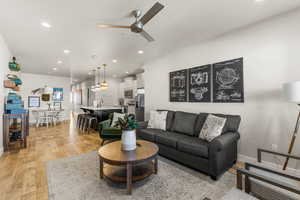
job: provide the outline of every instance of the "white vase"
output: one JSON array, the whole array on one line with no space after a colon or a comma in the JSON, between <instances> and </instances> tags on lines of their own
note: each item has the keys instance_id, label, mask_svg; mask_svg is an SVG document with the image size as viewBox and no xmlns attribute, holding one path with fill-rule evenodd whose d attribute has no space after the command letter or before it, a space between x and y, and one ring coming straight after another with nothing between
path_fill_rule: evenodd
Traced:
<instances>
[{"instance_id":1,"label":"white vase","mask_svg":"<svg viewBox=\"0 0 300 200\"><path fill-rule=\"evenodd\" d=\"M127 151L131 151L136 149L136 131L134 130L123 130L122 133L122 150Z\"/></svg>"}]
</instances>

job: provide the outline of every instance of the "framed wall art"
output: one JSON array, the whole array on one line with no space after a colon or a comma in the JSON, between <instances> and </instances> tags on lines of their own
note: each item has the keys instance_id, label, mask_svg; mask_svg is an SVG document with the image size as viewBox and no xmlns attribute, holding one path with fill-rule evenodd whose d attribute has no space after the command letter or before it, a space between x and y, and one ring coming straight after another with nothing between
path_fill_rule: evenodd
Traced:
<instances>
[{"instance_id":1,"label":"framed wall art","mask_svg":"<svg viewBox=\"0 0 300 200\"><path fill-rule=\"evenodd\" d=\"M220 103L240 103L244 102L244 90L243 67L243 58L239 58L237 59L231 60L217 63L213 64L213 102Z\"/></svg>"},{"instance_id":2,"label":"framed wall art","mask_svg":"<svg viewBox=\"0 0 300 200\"><path fill-rule=\"evenodd\" d=\"M205 65L203 66L191 68L188 71L188 77L189 82L188 89L189 102L211 102L211 93L212 88L211 87L211 65Z\"/></svg>"},{"instance_id":3,"label":"framed wall art","mask_svg":"<svg viewBox=\"0 0 300 200\"><path fill-rule=\"evenodd\" d=\"M170 91L169 92L169 96L170 102L186 102L187 100L187 69L183 69L185 70L181 70L172 72L169 73L169 87Z\"/></svg>"}]
</instances>

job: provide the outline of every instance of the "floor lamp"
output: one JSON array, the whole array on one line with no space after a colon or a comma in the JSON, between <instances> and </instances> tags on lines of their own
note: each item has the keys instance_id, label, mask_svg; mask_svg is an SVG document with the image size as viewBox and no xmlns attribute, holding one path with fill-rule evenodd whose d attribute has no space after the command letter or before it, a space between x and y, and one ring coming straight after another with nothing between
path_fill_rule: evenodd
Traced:
<instances>
[{"instance_id":1,"label":"floor lamp","mask_svg":"<svg viewBox=\"0 0 300 200\"><path fill-rule=\"evenodd\" d=\"M292 82L284 84L283 87L283 91L285 96L288 101L298 104L299 107L300 105L300 81L295 81L297 82ZM288 154L291 154L293 149L294 144L295 142L299 127L300 119L300 110L297 118L295 127L294 131L288 150ZM285 171L289 161L289 158L286 158L283 168Z\"/></svg>"}]
</instances>

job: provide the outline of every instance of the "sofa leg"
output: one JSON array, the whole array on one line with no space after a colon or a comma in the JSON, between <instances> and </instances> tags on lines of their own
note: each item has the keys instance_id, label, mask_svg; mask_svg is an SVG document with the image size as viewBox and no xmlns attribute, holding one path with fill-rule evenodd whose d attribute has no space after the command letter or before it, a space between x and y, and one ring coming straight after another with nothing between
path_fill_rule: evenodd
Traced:
<instances>
[{"instance_id":1,"label":"sofa leg","mask_svg":"<svg viewBox=\"0 0 300 200\"><path fill-rule=\"evenodd\" d=\"M102 147L105 141L104 138L101 143L101 145Z\"/></svg>"},{"instance_id":2,"label":"sofa leg","mask_svg":"<svg viewBox=\"0 0 300 200\"><path fill-rule=\"evenodd\" d=\"M210 178L215 181L217 181L219 177L217 176L215 176L211 175Z\"/></svg>"}]
</instances>

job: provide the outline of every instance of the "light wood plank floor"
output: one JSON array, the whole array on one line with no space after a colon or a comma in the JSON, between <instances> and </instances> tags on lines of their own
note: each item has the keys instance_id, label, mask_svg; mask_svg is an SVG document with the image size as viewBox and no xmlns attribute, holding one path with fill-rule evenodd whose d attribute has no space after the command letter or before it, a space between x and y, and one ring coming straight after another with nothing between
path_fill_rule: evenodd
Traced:
<instances>
[{"instance_id":1,"label":"light wood plank floor","mask_svg":"<svg viewBox=\"0 0 300 200\"><path fill-rule=\"evenodd\" d=\"M27 148L12 152L4 153L0 160L0 200L48 200L48 190L46 172L46 161L52 160L79 154L96 150L100 147L101 141L96 131L90 134L86 134L78 132L74 125L73 121L71 119L71 123L65 123L52 127L30 128L30 135L28 138L28 144ZM230 172L235 173L235 169L231 169Z\"/></svg>"},{"instance_id":2,"label":"light wood plank floor","mask_svg":"<svg viewBox=\"0 0 300 200\"><path fill-rule=\"evenodd\" d=\"M30 128L30 135L28 138L28 144L27 148L12 152L4 153L0 160L0 200L48 200L48 190L46 174L46 161L52 160L92 151L99 148L101 142L97 133L86 134L80 133L75 129L72 122L70 123L65 123L52 127Z\"/></svg>"}]
</instances>

